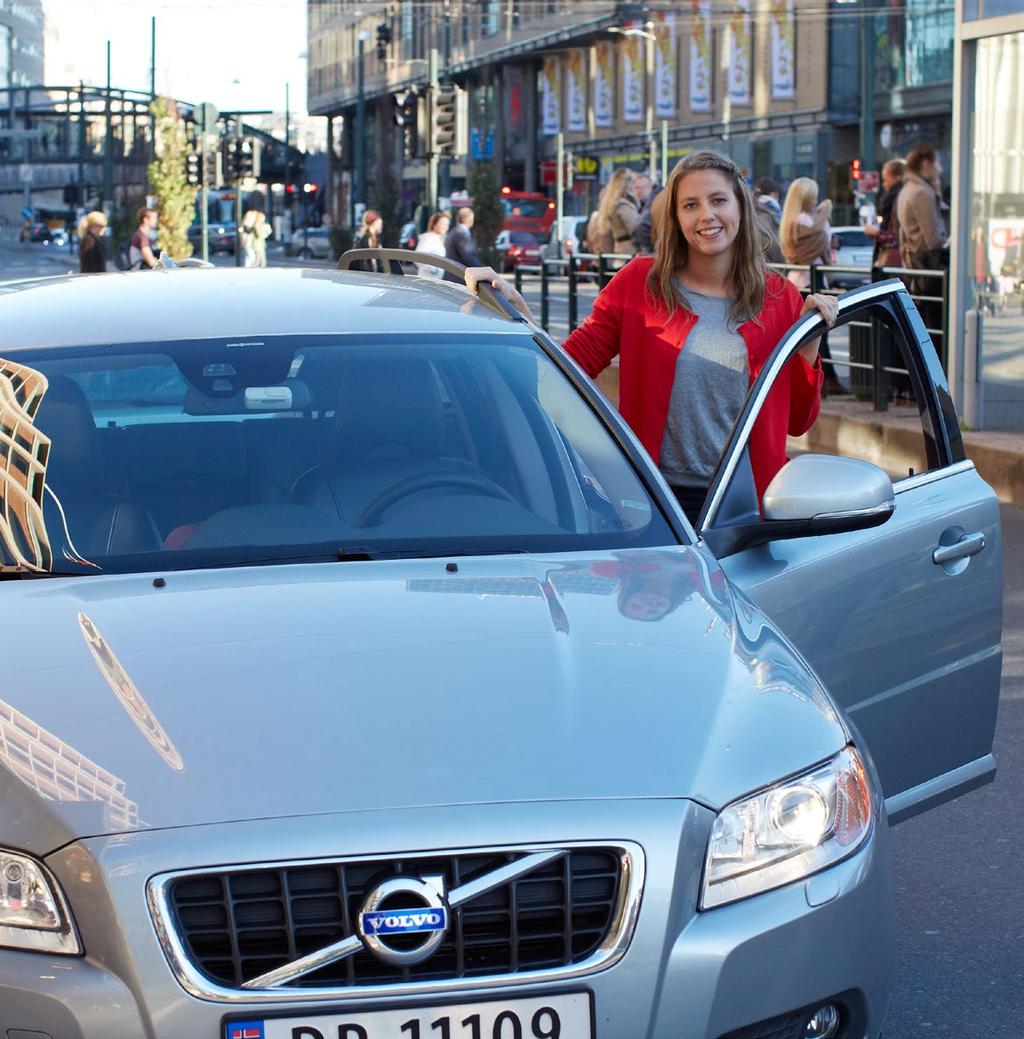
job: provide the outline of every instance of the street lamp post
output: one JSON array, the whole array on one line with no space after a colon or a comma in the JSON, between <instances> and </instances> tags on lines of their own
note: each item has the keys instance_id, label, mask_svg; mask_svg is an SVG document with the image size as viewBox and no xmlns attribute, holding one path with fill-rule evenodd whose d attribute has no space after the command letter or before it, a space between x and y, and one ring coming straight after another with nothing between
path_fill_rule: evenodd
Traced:
<instances>
[{"instance_id":1,"label":"street lamp post","mask_svg":"<svg viewBox=\"0 0 1024 1039\"><path fill-rule=\"evenodd\" d=\"M357 101L356 112L354 190L352 198L352 226L356 226L356 206L362 204L365 208L366 176L365 116L365 44L369 34L365 31L361 31L358 36L357 49Z\"/></svg>"}]
</instances>

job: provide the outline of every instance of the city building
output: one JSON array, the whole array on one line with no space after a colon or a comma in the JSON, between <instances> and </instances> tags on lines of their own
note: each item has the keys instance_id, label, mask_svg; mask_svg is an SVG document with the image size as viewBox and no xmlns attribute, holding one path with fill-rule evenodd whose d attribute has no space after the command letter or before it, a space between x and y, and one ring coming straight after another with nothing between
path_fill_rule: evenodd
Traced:
<instances>
[{"instance_id":1,"label":"city building","mask_svg":"<svg viewBox=\"0 0 1024 1039\"><path fill-rule=\"evenodd\" d=\"M44 55L45 23L42 0L0 0L0 87L37 85L44 82Z\"/></svg>"},{"instance_id":2,"label":"city building","mask_svg":"<svg viewBox=\"0 0 1024 1039\"><path fill-rule=\"evenodd\" d=\"M960 0L956 29L953 182L954 186L950 292L951 334L949 373L952 391L965 422L976 429L1021 431L1024 427L1024 0Z\"/></svg>"},{"instance_id":3,"label":"city building","mask_svg":"<svg viewBox=\"0 0 1024 1039\"><path fill-rule=\"evenodd\" d=\"M779 0L768 7L749 0L700 0L688 4L592 0L583 7L568 0L523 3L516 0L440 0L426 9L412 0L386 4L308 0L308 110L343 124L327 136L340 142L334 209L344 220L353 194L367 194L369 169L378 188L382 177L392 179L406 204L423 201L427 182L425 104L419 103L414 147L396 112L408 111L408 91L425 92L434 51L441 80L450 79L461 87L462 150L442 168L442 192L462 185L468 161L494 161L503 182L518 190L549 189L554 184L558 135L572 156L573 184L567 211L588 212L602 182L615 165L626 164L655 173L690 150L709 145L730 153L752 175L822 175L829 136L827 23L818 0Z\"/></svg>"}]
</instances>

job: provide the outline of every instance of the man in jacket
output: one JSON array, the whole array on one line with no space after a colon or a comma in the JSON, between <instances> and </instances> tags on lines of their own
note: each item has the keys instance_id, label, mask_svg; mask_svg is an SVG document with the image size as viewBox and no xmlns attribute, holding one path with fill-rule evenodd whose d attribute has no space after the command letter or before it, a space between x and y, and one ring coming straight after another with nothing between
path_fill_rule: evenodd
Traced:
<instances>
[{"instance_id":1,"label":"man in jacket","mask_svg":"<svg viewBox=\"0 0 1024 1039\"><path fill-rule=\"evenodd\" d=\"M784 263L785 261L779 241L779 237L782 213L781 202L782 186L771 177L761 177L755 182L754 189L756 214L759 225L769 239L769 246L765 254L766 260L771 263Z\"/></svg>"},{"instance_id":2,"label":"man in jacket","mask_svg":"<svg viewBox=\"0 0 1024 1039\"><path fill-rule=\"evenodd\" d=\"M907 158L904 182L897 201L897 215L899 223L900 251L905 266L917 269L937 269L943 266L942 250L947 238L947 232L941 213L941 175L943 171L940 159L933 146L923 145L913 149Z\"/></svg>"},{"instance_id":3,"label":"man in jacket","mask_svg":"<svg viewBox=\"0 0 1024 1039\"><path fill-rule=\"evenodd\" d=\"M474 211L468 207L461 207L456 214L456 221L448 233L445 240L445 254L447 258L454 260L467 267L481 266L481 262L470 232L474 222ZM461 283L462 279L454 277L446 273L443 280Z\"/></svg>"},{"instance_id":4,"label":"man in jacket","mask_svg":"<svg viewBox=\"0 0 1024 1039\"><path fill-rule=\"evenodd\" d=\"M947 264L947 255L944 249L948 233L941 212L941 160L933 146L922 145L913 149L907 157L904 181L897 200L900 252L904 267L920 270L942 270ZM917 303L926 327L930 330L942 330L942 304L923 300ZM914 277L909 279L908 287L913 296L936 296L939 283L935 277Z\"/></svg>"},{"instance_id":5,"label":"man in jacket","mask_svg":"<svg viewBox=\"0 0 1024 1039\"><path fill-rule=\"evenodd\" d=\"M632 235L634 250L638 255L651 255L654 251L652 236L652 207L655 199L660 191L660 187L656 186L647 174L640 173L634 179L632 186L633 192L640 204L640 212Z\"/></svg>"}]
</instances>

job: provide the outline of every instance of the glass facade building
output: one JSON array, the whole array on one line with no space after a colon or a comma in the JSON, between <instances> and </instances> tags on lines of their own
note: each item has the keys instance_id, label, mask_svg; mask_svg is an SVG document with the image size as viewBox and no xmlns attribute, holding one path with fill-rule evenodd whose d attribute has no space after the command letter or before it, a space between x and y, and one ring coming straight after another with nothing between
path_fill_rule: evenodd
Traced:
<instances>
[{"instance_id":1,"label":"glass facade building","mask_svg":"<svg viewBox=\"0 0 1024 1039\"><path fill-rule=\"evenodd\" d=\"M975 429L1024 431L1024 0L963 0L957 30L958 100L956 138L957 201L953 247L952 314L957 316L949 374L965 421Z\"/></svg>"}]
</instances>

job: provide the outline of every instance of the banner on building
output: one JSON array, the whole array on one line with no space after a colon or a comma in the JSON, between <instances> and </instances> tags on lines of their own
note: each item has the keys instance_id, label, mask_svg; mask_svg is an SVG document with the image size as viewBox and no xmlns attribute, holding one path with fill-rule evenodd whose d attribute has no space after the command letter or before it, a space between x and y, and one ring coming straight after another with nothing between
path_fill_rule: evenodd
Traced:
<instances>
[{"instance_id":1,"label":"banner on building","mask_svg":"<svg viewBox=\"0 0 1024 1039\"><path fill-rule=\"evenodd\" d=\"M690 45L690 71L689 76L690 98L690 111L695 112L710 112L712 107L712 36L710 0L691 0L692 15Z\"/></svg>"},{"instance_id":2,"label":"banner on building","mask_svg":"<svg viewBox=\"0 0 1024 1039\"><path fill-rule=\"evenodd\" d=\"M545 136L556 135L561 129L561 111L562 89L561 64L560 56L550 55L544 58L541 75L541 133Z\"/></svg>"},{"instance_id":3,"label":"banner on building","mask_svg":"<svg viewBox=\"0 0 1024 1039\"><path fill-rule=\"evenodd\" d=\"M674 118L676 114L677 74L677 51L676 18L674 12L659 12L654 16L655 48L655 113L658 118Z\"/></svg>"},{"instance_id":4,"label":"banner on building","mask_svg":"<svg viewBox=\"0 0 1024 1039\"><path fill-rule=\"evenodd\" d=\"M577 48L569 51L567 57L567 74L568 78L566 102L567 106L566 115L567 130L571 132L584 132L587 128L586 108L587 98L587 69L586 50Z\"/></svg>"},{"instance_id":5,"label":"banner on building","mask_svg":"<svg viewBox=\"0 0 1024 1039\"><path fill-rule=\"evenodd\" d=\"M594 48L594 95L593 102L595 127L606 128L614 126L614 83L615 55L613 43L609 41L601 41Z\"/></svg>"},{"instance_id":6,"label":"banner on building","mask_svg":"<svg viewBox=\"0 0 1024 1039\"><path fill-rule=\"evenodd\" d=\"M643 37L636 35L624 36L621 42L622 69L623 119L626 123L643 122L645 117L644 102L644 57L642 43Z\"/></svg>"},{"instance_id":7,"label":"banner on building","mask_svg":"<svg viewBox=\"0 0 1024 1039\"><path fill-rule=\"evenodd\" d=\"M795 99L795 28L793 0L770 0L770 52L771 74L771 98L779 100Z\"/></svg>"},{"instance_id":8,"label":"banner on building","mask_svg":"<svg viewBox=\"0 0 1024 1039\"><path fill-rule=\"evenodd\" d=\"M749 0L733 0L734 6L728 20L729 36L729 56L727 73L728 83L728 96L731 103L737 105L749 105L751 101L751 70L752 50L751 27L749 9Z\"/></svg>"}]
</instances>

